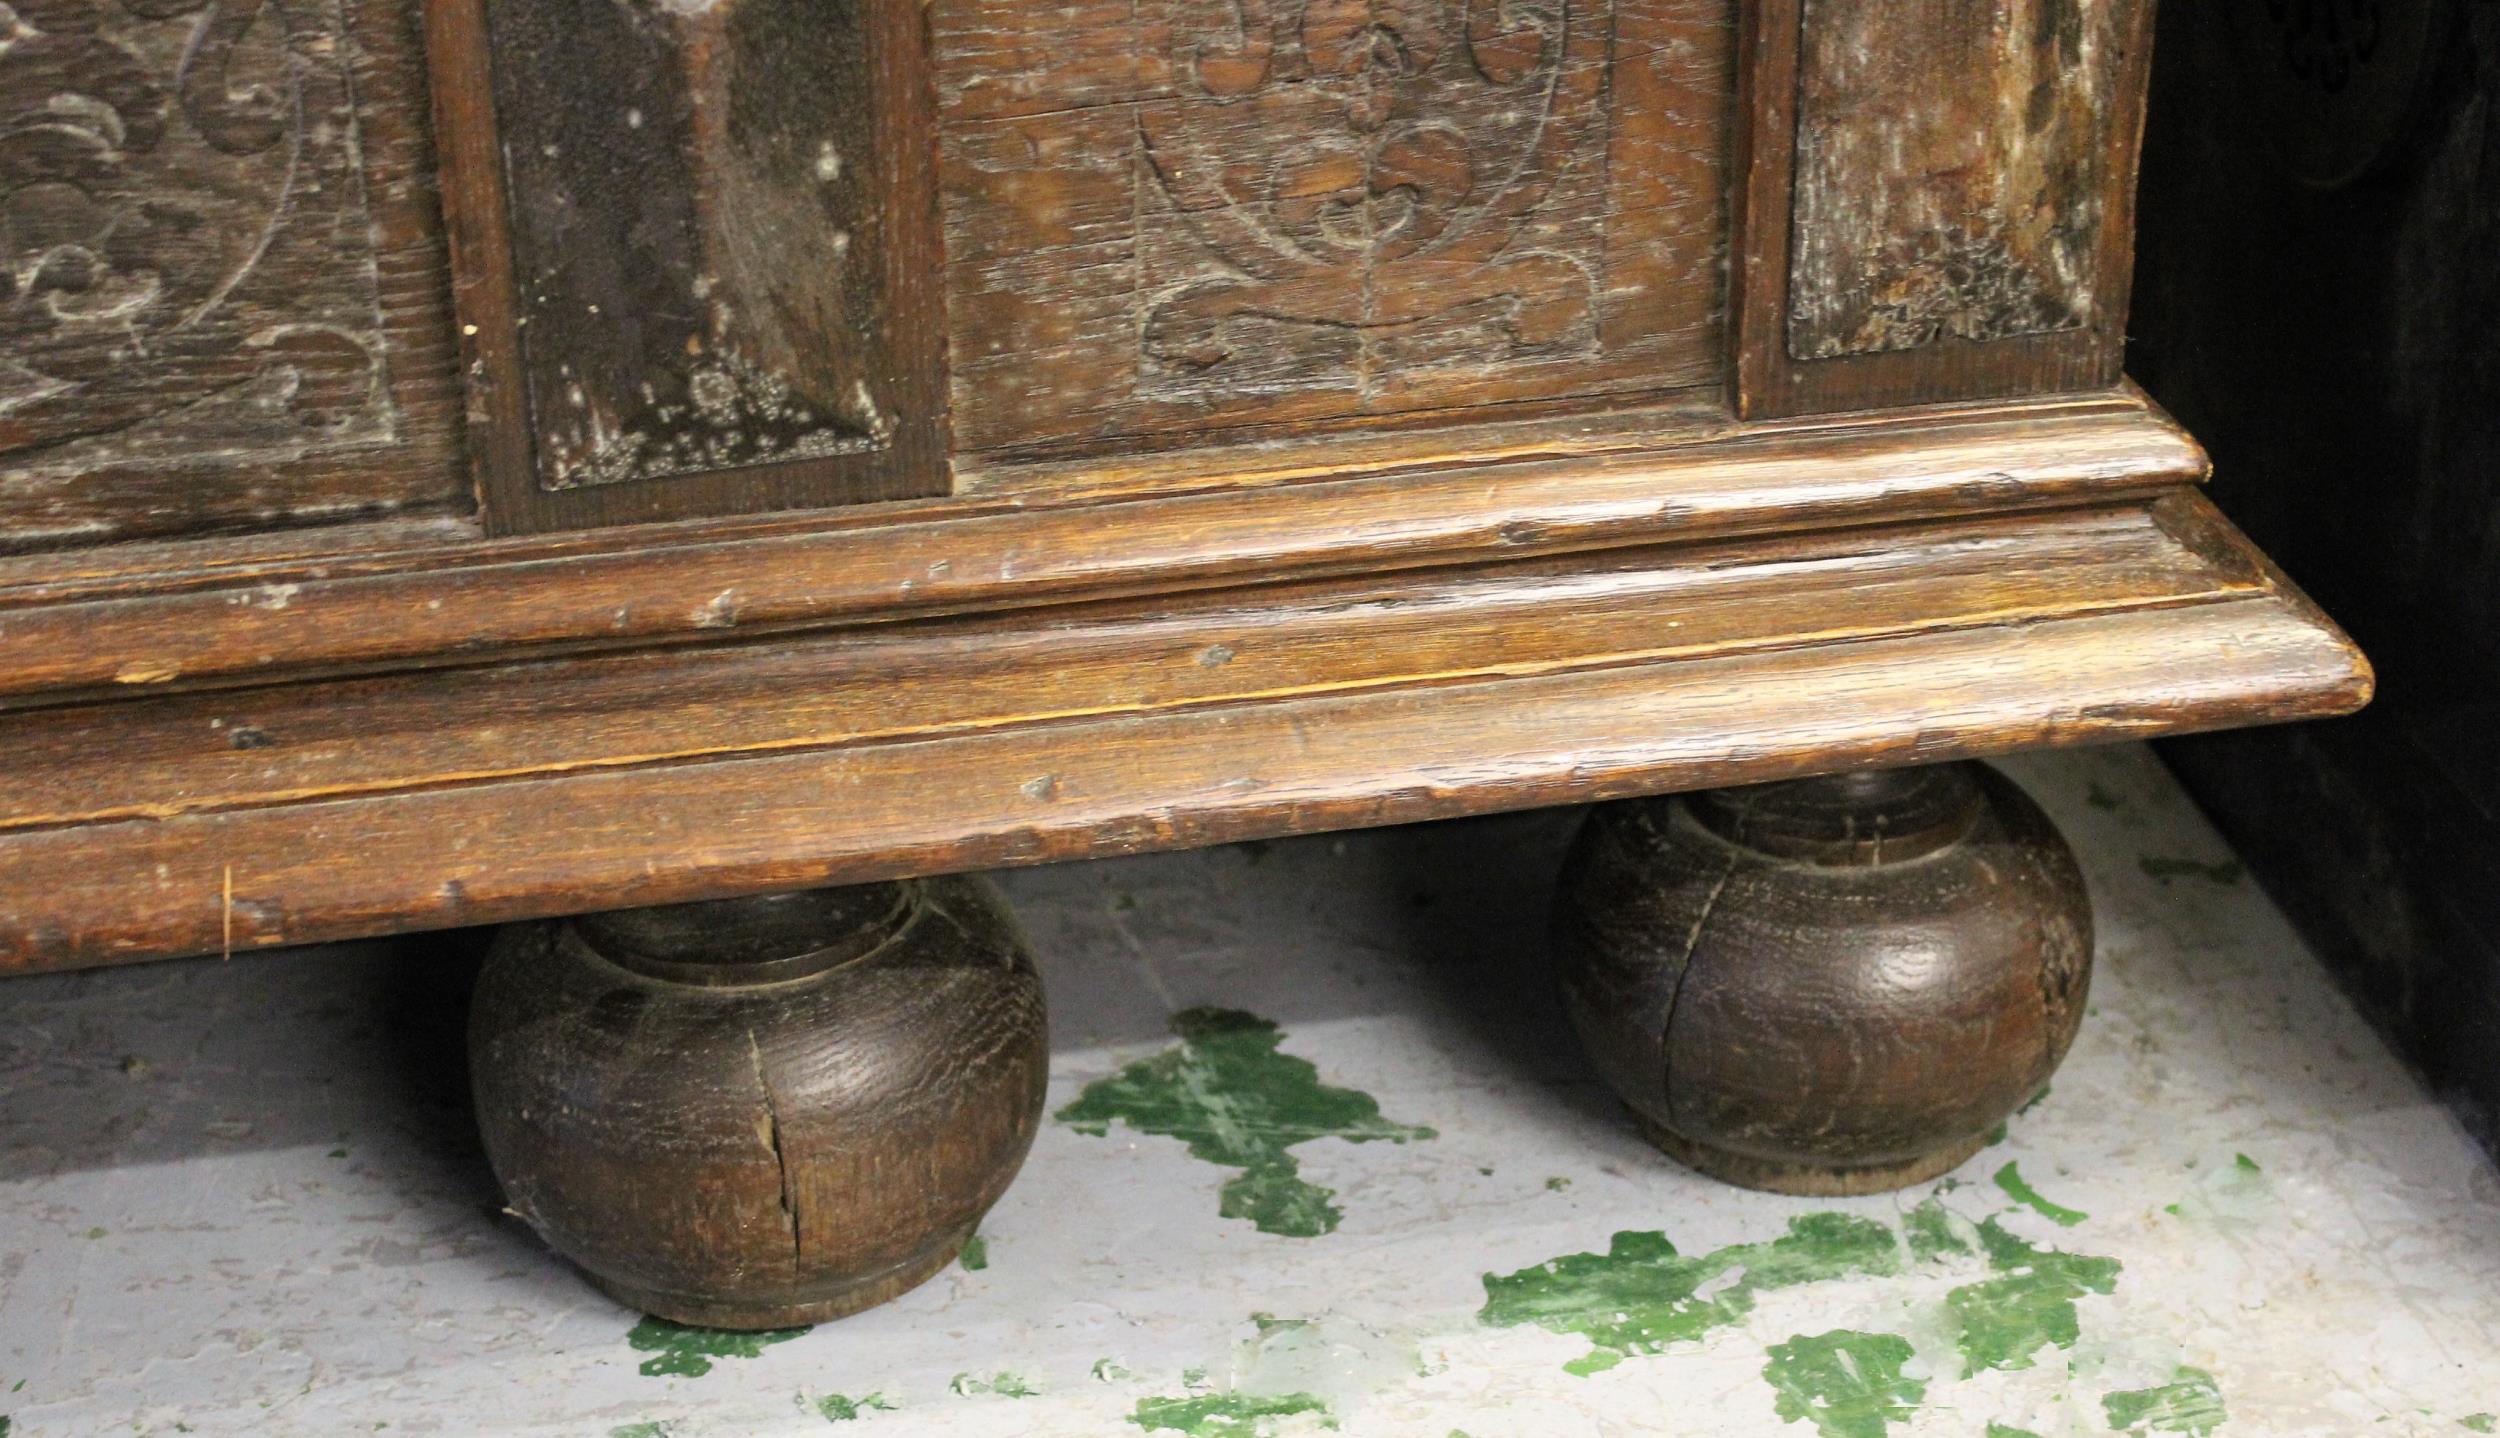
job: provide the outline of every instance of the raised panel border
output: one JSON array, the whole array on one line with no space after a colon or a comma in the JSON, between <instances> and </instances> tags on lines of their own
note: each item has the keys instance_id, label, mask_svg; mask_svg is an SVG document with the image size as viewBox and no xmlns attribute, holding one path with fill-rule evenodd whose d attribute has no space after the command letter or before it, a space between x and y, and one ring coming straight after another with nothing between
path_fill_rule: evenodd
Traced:
<instances>
[{"instance_id":1,"label":"raised panel border","mask_svg":"<svg viewBox=\"0 0 2500 1438\"><path fill-rule=\"evenodd\" d=\"M2120 384L2132 267L2136 172L2148 82L2153 6L2149 0L2103 0L2124 9L2121 65L2104 137L2113 185L2102 206L2089 320L2081 328L1983 341L1946 337L1913 349L1801 361L1790 353L1789 330L1806 0L1750 0L1739 32L1739 150L1730 283L1736 410L1748 420L1894 406L2105 390ZM1878 6L1887 0L1848 0Z\"/></svg>"}]
</instances>

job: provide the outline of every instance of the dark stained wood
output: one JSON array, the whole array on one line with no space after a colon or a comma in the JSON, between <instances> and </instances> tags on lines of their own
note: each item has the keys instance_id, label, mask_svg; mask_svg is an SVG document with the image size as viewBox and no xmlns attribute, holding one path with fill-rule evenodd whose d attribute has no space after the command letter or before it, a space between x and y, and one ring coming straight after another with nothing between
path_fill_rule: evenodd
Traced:
<instances>
[{"instance_id":1,"label":"dark stained wood","mask_svg":"<svg viewBox=\"0 0 2500 1438\"><path fill-rule=\"evenodd\" d=\"M149 755L145 789L83 801L98 814L147 805L153 817L56 822L0 834L0 967L63 967L651 902L661 903L1384 823L2341 712L2367 699L2369 672L2337 632L2191 496L2154 511L2168 544L2112 509L2042 517L2028 534L1962 523L1681 554L1669 548L1639 565L1493 567L1457 586L1392 577L1366 596L1335 586L1254 588L1158 622L1155 599L1101 614L1032 610L1020 636L987 621L897 641L881 669L858 635L829 635L753 661L751 687L712 666L729 651L687 650L677 672L620 670L572 692L551 672L543 710L490 670L465 679L466 712L431 711L444 744L390 734L382 695L310 684L274 691L305 707L255 710L243 727L127 702L27 716L20 752L60 755L69 741ZM545 722L523 771L474 768L519 714ZM347 738L352 712L374 728L371 746ZM1615 624L1594 596L1632 600ZM1726 619L1697 620L1710 597L1727 600ZM1415 666L1382 661L1416 644ZM183 792L218 796L188 812Z\"/></svg>"},{"instance_id":2,"label":"dark stained wood","mask_svg":"<svg viewBox=\"0 0 2500 1438\"><path fill-rule=\"evenodd\" d=\"M2008 780L1981 765L1961 764L1843 775L1607 805L1594 812L1567 862L1552 926L1566 1005L1600 1071L1668 1153L1714 1176L1750 1187L1820 1195L1880 1192L1929 1181L1967 1161L1995 1125L2041 1091L2070 1046L2083 1015L2092 957L2091 911L2079 866L2044 814Z\"/></svg>"},{"instance_id":3,"label":"dark stained wood","mask_svg":"<svg viewBox=\"0 0 2500 1438\"><path fill-rule=\"evenodd\" d=\"M617 913L506 929L489 955L472 1005L471 1058L479 1126L511 1209L618 1301L678 1322L716 1328L769 1329L826 1321L894 1298L951 1262L1018 1170L1042 1117L1049 1057L1041 989L1022 939L995 893L977 881L944 879Z\"/></svg>"},{"instance_id":4,"label":"dark stained wood","mask_svg":"<svg viewBox=\"0 0 2500 1438\"><path fill-rule=\"evenodd\" d=\"M940 0L933 8L940 79L956 424L966 450L985 450L1463 409L1489 403L1672 390L1720 380L1731 0L1442 0L1378 7L1319 0L1147 0L1141 5L1034 5L1015 0Z\"/></svg>"},{"instance_id":5,"label":"dark stained wood","mask_svg":"<svg viewBox=\"0 0 2500 1438\"><path fill-rule=\"evenodd\" d=\"M2133 219L2133 193L2152 5L2135 0L1763 0L1748 44L1748 156L1737 239L1738 375L1743 412L1763 415L2105 387L2117 381Z\"/></svg>"},{"instance_id":6,"label":"dark stained wood","mask_svg":"<svg viewBox=\"0 0 2500 1438\"><path fill-rule=\"evenodd\" d=\"M33 0L12 10L15 32L0 60L0 553L161 536L318 525L377 514L465 509L456 378L413 13L397 0L310 6L255 0Z\"/></svg>"},{"instance_id":7,"label":"dark stained wood","mask_svg":"<svg viewBox=\"0 0 2500 1438\"><path fill-rule=\"evenodd\" d=\"M2468 0L2402 4L2164 8L2146 150L2144 233L2131 364L2214 441L2217 501L2353 626L2388 678L2382 702L2348 722L2165 747L2165 755L2318 954L2485 1147L2500 1153L2500 705L2500 264L2500 7Z\"/></svg>"},{"instance_id":8,"label":"dark stained wood","mask_svg":"<svg viewBox=\"0 0 2500 1438\"><path fill-rule=\"evenodd\" d=\"M464 321L481 419L476 454L490 528L499 533L817 506L947 492L926 25L914 7L841 0L730 0L702 6L620 5L604 0L457 0L429 9Z\"/></svg>"},{"instance_id":9,"label":"dark stained wood","mask_svg":"<svg viewBox=\"0 0 2500 1438\"><path fill-rule=\"evenodd\" d=\"M365 560L277 556L154 583L70 570L0 595L0 693L147 691L205 680L470 661L552 648L729 638L815 625L1324 574L1361 574L1486 558L1996 511L2155 491L2202 475L2203 452L2139 399L2115 396L2082 403L1815 421L1697 435L1679 411L1654 433L1629 416L1593 434L1572 427L1483 435L1441 457L1364 439L1207 456L1195 467L1123 460L1087 474L1050 473L1026 499L1007 481L977 500L822 512L802 520L749 519L656 536L626 531L381 550ZM1142 479L1180 492L1134 493Z\"/></svg>"}]
</instances>

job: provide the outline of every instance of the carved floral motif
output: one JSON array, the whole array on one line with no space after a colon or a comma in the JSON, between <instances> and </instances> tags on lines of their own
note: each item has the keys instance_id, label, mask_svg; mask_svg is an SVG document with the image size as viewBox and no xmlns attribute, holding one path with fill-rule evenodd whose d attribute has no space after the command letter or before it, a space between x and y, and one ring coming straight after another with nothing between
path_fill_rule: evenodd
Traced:
<instances>
[{"instance_id":1,"label":"carved floral motif","mask_svg":"<svg viewBox=\"0 0 2500 1438\"><path fill-rule=\"evenodd\" d=\"M275 456L394 438L393 414L383 384L374 267L339 14L323 0L10 0L0 6L0 477L81 469L118 461Z\"/></svg>"},{"instance_id":2,"label":"carved floral motif","mask_svg":"<svg viewBox=\"0 0 2500 1438\"><path fill-rule=\"evenodd\" d=\"M1169 23L1177 99L1140 106L1143 245L1163 260L1143 300L1142 337L1149 390L1365 388L1372 380L1442 367L1583 354L1595 350L1596 226L1540 226L1540 212L1559 185L1585 180L1605 148L1606 7L1583 0L1173 0Z\"/></svg>"}]
</instances>

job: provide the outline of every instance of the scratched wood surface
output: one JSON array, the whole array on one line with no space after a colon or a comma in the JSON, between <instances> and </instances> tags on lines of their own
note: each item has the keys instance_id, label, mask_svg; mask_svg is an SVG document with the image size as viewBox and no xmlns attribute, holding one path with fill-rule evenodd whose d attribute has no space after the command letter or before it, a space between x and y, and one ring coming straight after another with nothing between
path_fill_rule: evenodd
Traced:
<instances>
[{"instance_id":1,"label":"scratched wood surface","mask_svg":"<svg viewBox=\"0 0 2500 1438\"><path fill-rule=\"evenodd\" d=\"M1653 443L1595 444L1575 429L1515 431L1505 445L1346 464L1333 443L1261 452L1213 471L1216 482L1273 467L1267 484L1222 484L1127 503L1027 502L1018 496L850 509L705 527L663 546L625 529L447 547L436 540L354 561L310 553L207 568L134 592L126 578L65 566L53 581L0 592L0 693L28 696L89 689L145 694L177 686L601 646L725 639L842 621L970 611L1107 595L1190 590L1295 576L1381 572L1474 559L1999 511L2156 490L2201 477L2203 452L2139 398L2120 396L2058 404L1783 424L1696 438L1679 414Z\"/></svg>"},{"instance_id":2,"label":"scratched wood surface","mask_svg":"<svg viewBox=\"0 0 2500 1438\"><path fill-rule=\"evenodd\" d=\"M1098 615L1035 610L1019 636L971 625L903 639L880 674L855 633L788 641L648 656L657 685L591 686L564 704L586 724L569 735L551 707L526 774L477 771L485 729L522 733L494 670L438 673L423 681L458 712L374 750L382 788L361 788L332 710L387 714L354 686L293 685L242 734L152 702L25 715L21 742L155 752L198 778L155 771L122 804L219 793L198 811L27 827L0 834L0 967L63 967L1032 862L1558 803L2340 712L2368 697L2369 671L2338 633L2192 494L2155 512L2165 540L2109 511L2062 511L1974 576L1967 561L1999 531L1958 521L1847 542L1757 541L1737 555L1658 551L1651 569L1529 568L1385 583L1368 597L1279 586L1156 628L1157 599ZM1612 623L1591 586L1668 595L1680 585L1719 588L1726 616L1682 646L1676 617L1713 607L1640 601ZM704 676L754 662L802 672L702 696ZM672 729L670 704L741 709L717 731ZM903 732L873 732L891 697L931 706ZM870 710L840 696L846 672L876 695ZM827 693L834 709L776 719L773 705L815 706ZM1410 643L1417 607L1444 620ZM311 768L293 772L299 718Z\"/></svg>"},{"instance_id":3,"label":"scratched wood surface","mask_svg":"<svg viewBox=\"0 0 2500 1438\"><path fill-rule=\"evenodd\" d=\"M13 7L0 57L0 375L0 553L124 539L314 524L392 512L465 510L445 269L423 118L425 90L412 10L397 0L282 5L272 0L28 0Z\"/></svg>"},{"instance_id":4,"label":"scratched wood surface","mask_svg":"<svg viewBox=\"0 0 2500 1438\"><path fill-rule=\"evenodd\" d=\"M956 424L971 450L1372 417L1495 403L1705 386L1719 377L1731 53L1729 0L1414 0L1388 5L1322 0L1152 0L1041 6L1014 0L938 0L931 12L938 59Z\"/></svg>"},{"instance_id":5,"label":"scratched wood surface","mask_svg":"<svg viewBox=\"0 0 2500 1438\"><path fill-rule=\"evenodd\" d=\"M1746 113L1751 161L1740 202L1738 367L1743 412L1760 415L2097 388L2117 382L2128 287L2135 175L2153 6L2143 0L1765 0L1752 11Z\"/></svg>"},{"instance_id":6,"label":"scratched wood surface","mask_svg":"<svg viewBox=\"0 0 2500 1438\"><path fill-rule=\"evenodd\" d=\"M461 309L484 414L473 445L490 528L499 533L817 506L947 490L925 39L910 9L833 0L748 0L721 6L622 5L603 0L472 1L431 7L447 194L462 273Z\"/></svg>"},{"instance_id":7,"label":"scratched wood surface","mask_svg":"<svg viewBox=\"0 0 2500 1438\"><path fill-rule=\"evenodd\" d=\"M2122 69L2120 6L2105 0L1896 0L1881 4L1805 0L1787 345L1800 360L1919 348L1946 337L1982 341L2080 328L2093 311L2094 255L2109 183L2099 139Z\"/></svg>"}]
</instances>

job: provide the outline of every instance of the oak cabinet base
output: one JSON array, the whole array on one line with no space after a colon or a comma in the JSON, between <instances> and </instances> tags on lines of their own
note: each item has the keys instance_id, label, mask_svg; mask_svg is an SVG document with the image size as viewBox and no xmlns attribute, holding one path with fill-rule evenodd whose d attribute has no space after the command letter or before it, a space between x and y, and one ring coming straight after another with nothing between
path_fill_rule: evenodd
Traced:
<instances>
[{"instance_id":1,"label":"oak cabinet base","mask_svg":"<svg viewBox=\"0 0 2500 1438\"><path fill-rule=\"evenodd\" d=\"M894 1298L953 1259L1020 1167L1042 1114L1048 1050L1041 992L1024 944L998 898L977 880L945 878L627 911L511 927L496 940L475 1000L470 1041L479 1124L511 1208L620 1302L677 1322L731 1329L774 1328L830 1320Z\"/></svg>"},{"instance_id":2,"label":"oak cabinet base","mask_svg":"<svg viewBox=\"0 0 2500 1438\"><path fill-rule=\"evenodd\" d=\"M1958 764L1852 774L1608 805L1594 813L1568 864L1554 922L1567 1006L1594 1060L1662 1149L1707 1174L1745 1186L1814 1196L1879 1192L1935 1178L1971 1157L1994 1126L2041 1089L2074 1040L2091 967L2091 914L2080 870L2048 818L2008 780L1979 764Z\"/></svg>"}]
</instances>

